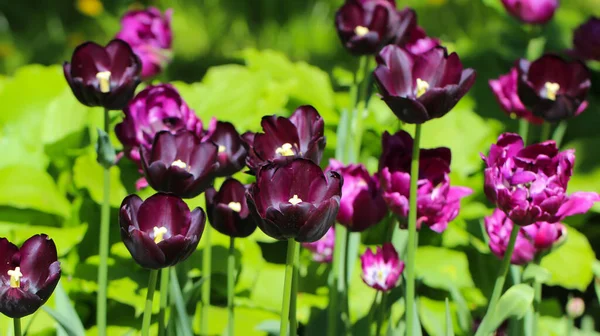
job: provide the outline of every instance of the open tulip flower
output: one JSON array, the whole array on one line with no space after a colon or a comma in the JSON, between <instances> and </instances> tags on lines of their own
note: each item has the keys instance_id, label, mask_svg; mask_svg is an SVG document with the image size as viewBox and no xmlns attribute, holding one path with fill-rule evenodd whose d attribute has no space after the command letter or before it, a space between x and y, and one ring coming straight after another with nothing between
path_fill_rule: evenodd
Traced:
<instances>
[{"instance_id":1,"label":"open tulip flower","mask_svg":"<svg viewBox=\"0 0 600 336\"><path fill-rule=\"evenodd\" d=\"M383 100L397 117L405 123L420 124L432 119L442 117L452 109L474 84L476 75L474 69L464 69L457 53L448 54L444 47L436 47L419 55L415 55L395 45L387 45L377 56L378 65L374 72L375 80L379 88Z\"/></svg>"},{"instance_id":2,"label":"open tulip flower","mask_svg":"<svg viewBox=\"0 0 600 336\"><path fill-rule=\"evenodd\" d=\"M397 252L391 243L386 243L381 247L377 247L375 254L369 249L360 257L362 268L362 279L367 285L379 291L388 291L395 288L405 267L404 263L400 260Z\"/></svg>"},{"instance_id":3,"label":"open tulip flower","mask_svg":"<svg viewBox=\"0 0 600 336\"><path fill-rule=\"evenodd\" d=\"M294 239L299 242L313 242L322 238L334 223L339 210L342 184L342 177L336 172L325 172L316 164L309 160L299 158L280 164L271 164L261 167L257 174L257 181L252 185L247 193L248 206L255 217L259 228L271 237L279 240Z\"/></svg>"},{"instance_id":4,"label":"open tulip flower","mask_svg":"<svg viewBox=\"0 0 600 336\"><path fill-rule=\"evenodd\" d=\"M175 265L186 259L195 251L204 230L205 222L205 213L200 207L191 211L183 200L172 194L157 193L144 201L137 195L130 195L123 200L120 210L119 219L121 238L134 259L140 266L150 269L159 269Z\"/></svg>"},{"instance_id":5,"label":"open tulip flower","mask_svg":"<svg viewBox=\"0 0 600 336\"><path fill-rule=\"evenodd\" d=\"M566 239L567 231L565 226L559 223L535 222L533 224L520 228L516 241L514 251L511 257L511 263L517 265L524 265L534 260L536 256L539 256L546 252ZM498 258L502 259L507 249L511 232L514 224L501 209L495 209L493 214L485 218L485 227L489 237L489 241L490 249Z\"/></svg>"},{"instance_id":6,"label":"open tulip flower","mask_svg":"<svg viewBox=\"0 0 600 336\"><path fill-rule=\"evenodd\" d=\"M493 80L489 80L489 85L493 92L502 110L512 118L519 118L524 119L534 124L542 124L545 120L535 116L532 111L525 107L518 95L517 83L518 79L518 71L516 68L512 68L509 73L501 76L497 79Z\"/></svg>"},{"instance_id":7,"label":"open tulip flower","mask_svg":"<svg viewBox=\"0 0 600 336\"><path fill-rule=\"evenodd\" d=\"M568 62L556 55L547 54L532 63L524 59L519 60L517 65L518 75L518 94L524 105L531 109L534 115L544 119L549 122L556 122L578 115L584 111L588 104L586 98L591 84L589 72L585 64L580 61Z\"/></svg>"},{"instance_id":8,"label":"open tulip flower","mask_svg":"<svg viewBox=\"0 0 600 336\"><path fill-rule=\"evenodd\" d=\"M419 178L417 184L417 229L424 224L434 231L440 233L444 231L449 223L458 215L460 208L460 200L472 193L471 189L465 187L451 186L449 177L451 157L450 149L446 148L420 149ZM406 131L400 131L393 136L385 132L382 138L383 152L379 161L381 183L383 190L383 196L392 212L404 219L408 217L409 209L409 203L410 167L412 156L413 139Z\"/></svg>"},{"instance_id":9,"label":"open tulip flower","mask_svg":"<svg viewBox=\"0 0 600 336\"><path fill-rule=\"evenodd\" d=\"M575 54L583 59L600 61L600 18L596 17L591 17L591 18L575 30L573 37L573 42Z\"/></svg>"},{"instance_id":10,"label":"open tulip flower","mask_svg":"<svg viewBox=\"0 0 600 336\"><path fill-rule=\"evenodd\" d=\"M218 146L209 140L204 142L191 131L181 131L175 134L168 131L157 132L153 145L150 149L142 147L141 152L143 170L148 183L157 191L173 193L179 197L188 198L196 197L213 184L218 164Z\"/></svg>"},{"instance_id":11,"label":"open tulip flower","mask_svg":"<svg viewBox=\"0 0 600 336\"><path fill-rule=\"evenodd\" d=\"M261 166L274 161L283 161L299 157L309 159L318 164L322 157L325 146L324 127L324 121L314 107L308 106L300 106L289 118L274 116L267 116L263 117L261 123L264 133L247 133L242 136L248 149L248 156L246 163L251 170L255 171Z\"/></svg>"},{"instance_id":12,"label":"open tulip flower","mask_svg":"<svg viewBox=\"0 0 600 336\"><path fill-rule=\"evenodd\" d=\"M248 153L243 143L244 142L232 123L217 121L215 122L211 122L211 125L206 136L207 139L214 142L218 147L218 158L219 166L216 172L216 175L222 177L227 177L236 173L244 168L246 159Z\"/></svg>"},{"instance_id":13,"label":"open tulip flower","mask_svg":"<svg viewBox=\"0 0 600 336\"><path fill-rule=\"evenodd\" d=\"M99 106L109 110L122 110L132 98L140 81L141 62L126 42L117 39L111 41L104 47L92 42L87 42L80 45L74 50L71 61L63 64L64 75L75 96L82 104L92 107Z\"/></svg>"},{"instance_id":14,"label":"open tulip flower","mask_svg":"<svg viewBox=\"0 0 600 336\"><path fill-rule=\"evenodd\" d=\"M361 232L378 223L387 215L387 207L380 188L378 179L370 175L363 164L352 164L345 166L340 162L334 159L331 159L327 170L335 171L342 175L344 182L342 189L342 195L337 219L339 223L347 227L350 231L357 232Z\"/></svg>"},{"instance_id":15,"label":"open tulip flower","mask_svg":"<svg viewBox=\"0 0 600 336\"><path fill-rule=\"evenodd\" d=\"M506 10L513 16L525 23L534 24L544 24L551 20L555 12L559 5L559 0L501 0Z\"/></svg>"},{"instance_id":16,"label":"open tulip flower","mask_svg":"<svg viewBox=\"0 0 600 336\"><path fill-rule=\"evenodd\" d=\"M203 123L189 107L174 87L169 84L160 84L153 86L149 86L137 94L124 110L125 118L115 128L115 132L118 138L123 145L125 154L136 163L140 163L140 147L151 147L156 134L160 131L167 130L174 133L181 130L189 130L200 136L204 136Z\"/></svg>"},{"instance_id":17,"label":"open tulip flower","mask_svg":"<svg viewBox=\"0 0 600 336\"><path fill-rule=\"evenodd\" d=\"M575 154L573 150L559 151L554 141L547 141L525 147L522 139L518 134L506 133L499 136L497 143L492 145L488 157L482 156L486 166L484 190L489 200L505 212L513 223L524 226L539 222L556 223L571 215L585 213L593 206L594 202L600 201L600 196L594 192L576 192L570 195L566 194L568 183L572 174L575 161Z\"/></svg>"},{"instance_id":18,"label":"open tulip flower","mask_svg":"<svg viewBox=\"0 0 600 336\"><path fill-rule=\"evenodd\" d=\"M401 38L415 23L416 16L414 11L408 8L398 12L394 0L347 0L343 6L339 9L336 15L335 23L338 34L345 48L354 55L369 55L374 54L379 51L382 47L396 38Z\"/></svg>"},{"instance_id":19,"label":"open tulip flower","mask_svg":"<svg viewBox=\"0 0 600 336\"><path fill-rule=\"evenodd\" d=\"M322 238L314 242L306 243L302 243L302 246L312 252L312 258L315 262L322 263L331 263L333 258L333 254L335 242L335 225L333 225Z\"/></svg>"},{"instance_id":20,"label":"open tulip flower","mask_svg":"<svg viewBox=\"0 0 600 336\"><path fill-rule=\"evenodd\" d=\"M141 59L142 65L142 70L141 74L143 78L153 77L162 71L171 60L172 35L171 22L173 11L169 9L165 11L164 16L156 7L151 7L145 10L135 10L127 12L123 17L121 21L121 30L117 33L116 38L126 41L132 48L136 55Z\"/></svg>"},{"instance_id":21,"label":"open tulip flower","mask_svg":"<svg viewBox=\"0 0 600 336\"><path fill-rule=\"evenodd\" d=\"M61 270L57 255L57 250L53 240L49 239L47 235L42 234L33 236L24 242L20 249L5 238L0 238L0 312L11 318L20 318L35 313L50 297L58 283L61 275Z\"/></svg>"},{"instance_id":22,"label":"open tulip flower","mask_svg":"<svg viewBox=\"0 0 600 336\"><path fill-rule=\"evenodd\" d=\"M206 205L207 213L211 226L221 233L232 237L241 238L246 237L253 233L257 226L254 218L250 216L250 212L246 200L246 193L247 187L237 180L228 178L221 186L218 192L212 187L206 190Z\"/></svg>"}]
</instances>

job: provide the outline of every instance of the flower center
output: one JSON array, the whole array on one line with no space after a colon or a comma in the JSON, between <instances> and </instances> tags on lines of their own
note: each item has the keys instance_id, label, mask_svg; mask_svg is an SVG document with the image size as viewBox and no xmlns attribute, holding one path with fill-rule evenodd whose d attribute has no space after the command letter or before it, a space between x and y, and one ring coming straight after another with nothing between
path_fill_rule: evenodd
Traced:
<instances>
[{"instance_id":1,"label":"flower center","mask_svg":"<svg viewBox=\"0 0 600 336\"><path fill-rule=\"evenodd\" d=\"M355 27L354 31L357 36L361 37L369 33L369 29L367 27L361 26L360 25Z\"/></svg>"},{"instance_id":2,"label":"flower center","mask_svg":"<svg viewBox=\"0 0 600 336\"><path fill-rule=\"evenodd\" d=\"M294 156L295 154L293 150L292 149L292 145L289 143L284 143L282 146L277 148L276 150L276 154L278 154L282 156Z\"/></svg>"},{"instance_id":3,"label":"flower center","mask_svg":"<svg viewBox=\"0 0 600 336\"><path fill-rule=\"evenodd\" d=\"M178 167L185 170L189 171L191 167L186 164L186 163L181 160L177 159L179 160L174 161L171 165L172 166Z\"/></svg>"},{"instance_id":4,"label":"flower center","mask_svg":"<svg viewBox=\"0 0 600 336\"><path fill-rule=\"evenodd\" d=\"M222 145L219 145L218 148L218 153L222 153L226 151L226 147Z\"/></svg>"},{"instance_id":5,"label":"flower center","mask_svg":"<svg viewBox=\"0 0 600 336\"><path fill-rule=\"evenodd\" d=\"M239 213L241 210L241 203L237 202L229 202L228 205L229 208L234 211Z\"/></svg>"},{"instance_id":6,"label":"flower center","mask_svg":"<svg viewBox=\"0 0 600 336\"><path fill-rule=\"evenodd\" d=\"M107 93L110 92L110 82L111 72L109 71L101 71L96 74L96 77L99 82L100 91L103 93Z\"/></svg>"},{"instance_id":7,"label":"flower center","mask_svg":"<svg viewBox=\"0 0 600 336\"><path fill-rule=\"evenodd\" d=\"M164 235L168 232L167 228L163 227L155 227L153 228L154 234L154 242L157 244L164 240Z\"/></svg>"},{"instance_id":8,"label":"flower center","mask_svg":"<svg viewBox=\"0 0 600 336\"><path fill-rule=\"evenodd\" d=\"M425 94L430 87L429 83L419 78L417 78L416 82L417 86L417 90L416 97L418 98Z\"/></svg>"},{"instance_id":9,"label":"flower center","mask_svg":"<svg viewBox=\"0 0 600 336\"><path fill-rule=\"evenodd\" d=\"M21 279L23 275L20 270L20 267L16 267L14 270L10 270L7 272L10 277L10 287L13 288L20 288Z\"/></svg>"},{"instance_id":10,"label":"flower center","mask_svg":"<svg viewBox=\"0 0 600 336\"><path fill-rule=\"evenodd\" d=\"M295 193L292 198L290 198L288 202L292 204L292 205L296 205L302 202L302 201Z\"/></svg>"},{"instance_id":11,"label":"flower center","mask_svg":"<svg viewBox=\"0 0 600 336\"><path fill-rule=\"evenodd\" d=\"M560 84L551 82L547 82L544 84L545 90L545 95L547 99L552 100L556 100L556 97L558 92L560 88Z\"/></svg>"}]
</instances>

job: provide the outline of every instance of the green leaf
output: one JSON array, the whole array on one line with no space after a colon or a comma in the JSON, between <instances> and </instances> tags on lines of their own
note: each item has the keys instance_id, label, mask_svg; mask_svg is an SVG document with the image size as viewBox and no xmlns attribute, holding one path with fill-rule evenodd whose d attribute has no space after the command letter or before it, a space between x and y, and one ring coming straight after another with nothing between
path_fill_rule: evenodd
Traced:
<instances>
[{"instance_id":1,"label":"green leaf","mask_svg":"<svg viewBox=\"0 0 600 336\"><path fill-rule=\"evenodd\" d=\"M452 322L452 317L448 298L446 298L445 301L446 329L445 335L448 336L454 336L454 330Z\"/></svg>"},{"instance_id":2,"label":"green leaf","mask_svg":"<svg viewBox=\"0 0 600 336\"><path fill-rule=\"evenodd\" d=\"M422 279L425 284L430 287L449 290L453 285L457 288L470 287L474 286L469 269L468 259L465 253L440 247L426 246L417 248L416 259L416 264L420 266L416 268L417 277Z\"/></svg>"},{"instance_id":3,"label":"green leaf","mask_svg":"<svg viewBox=\"0 0 600 336\"><path fill-rule=\"evenodd\" d=\"M0 236L4 237L8 237L10 241L18 245L22 244L26 240L32 236L41 233L46 234L52 239L53 239L57 247L58 256L64 256L74 247L78 245L82 240L87 230L87 225L84 224L71 227L51 227L47 226L33 225L26 223L14 223L0 222Z\"/></svg>"},{"instance_id":4,"label":"green leaf","mask_svg":"<svg viewBox=\"0 0 600 336\"><path fill-rule=\"evenodd\" d=\"M97 204L101 204L103 201L103 167L96 162L95 153L89 152L88 154L78 157L75 161L73 170L74 174L73 178L75 184L78 188L87 189L91 197ZM110 203L111 207L119 207L123 199L127 196L127 192L120 179L120 172L119 167L115 166L110 168Z\"/></svg>"},{"instance_id":5,"label":"green leaf","mask_svg":"<svg viewBox=\"0 0 600 336\"><path fill-rule=\"evenodd\" d=\"M420 297L419 299L418 310L420 321L423 327L429 335L446 335L447 330L446 319L446 306L445 302L431 299L427 297ZM455 312L454 305L450 304L450 311L451 317ZM454 326L451 318L451 327L453 330Z\"/></svg>"},{"instance_id":6,"label":"green leaf","mask_svg":"<svg viewBox=\"0 0 600 336\"><path fill-rule=\"evenodd\" d=\"M545 283L553 276L548 270L541 266L533 263L530 263L525 269L522 276L524 282L533 281L531 282Z\"/></svg>"},{"instance_id":7,"label":"green leaf","mask_svg":"<svg viewBox=\"0 0 600 336\"><path fill-rule=\"evenodd\" d=\"M532 304L534 296L534 291L532 287L524 284L518 284L509 288L500 298L491 318L489 325L489 331L496 330L500 325L503 322L510 317L523 318Z\"/></svg>"},{"instance_id":8,"label":"green leaf","mask_svg":"<svg viewBox=\"0 0 600 336\"><path fill-rule=\"evenodd\" d=\"M176 309L178 319L181 324L182 328L179 329L182 335L187 336L192 336L193 334L192 330L190 329L192 325L190 321L188 316L184 299L181 290L179 286L179 282L177 277L176 270L172 267L170 274L170 292L172 302L174 302Z\"/></svg>"},{"instance_id":9,"label":"green leaf","mask_svg":"<svg viewBox=\"0 0 600 336\"><path fill-rule=\"evenodd\" d=\"M10 206L21 209L32 209L58 215L64 217L68 217L70 213L70 206L68 201L58 190L56 185L52 179L47 173L28 166L19 165L15 166L5 167L0 169L0 205Z\"/></svg>"},{"instance_id":10,"label":"green leaf","mask_svg":"<svg viewBox=\"0 0 600 336\"><path fill-rule=\"evenodd\" d=\"M572 227L567 226L567 238L563 245L562 245L542 259L541 266L546 269L551 273L551 278L545 283L552 286L560 286L569 289L577 289L584 292L593 279L592 265L596 259L595 254L587 238L581 233Z\"/></svg>"},{"instance_id":11,"label":"green leaf","mask_svg":"<svg viewBox=\"0 0 600 336\"><path fill-rule=\"evenodd\" d=\"M600 261L596 260L595 260L593 264L593 272L595 277L594 286L596 295L599 302L600 304Z\"/></svg>"},{"instance_id":12,"label":"green leaf","mask_svg":"<svg viewBox=\"0 0 600 336\"><path fill-rule=\"evenodd\" d=\"M56 320L63 332L70 336L79 336L85 334L85 329L76 311L63 287L60 281L54 292L54 296L56 311L46 306L43 307L45 311Z\"/></svg>"}]
</instances>

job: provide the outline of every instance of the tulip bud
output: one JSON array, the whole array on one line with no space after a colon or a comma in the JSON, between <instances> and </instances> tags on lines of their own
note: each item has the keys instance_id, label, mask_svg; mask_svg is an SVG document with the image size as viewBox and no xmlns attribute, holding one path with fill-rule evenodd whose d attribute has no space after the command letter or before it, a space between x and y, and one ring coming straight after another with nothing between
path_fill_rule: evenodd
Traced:
<instances>
[{"instance_id":1,"label":"tulip bud","mask_svg":"<svg viewBox=\"0 0 600 336\"><path fill-rule=\"evenodd\" d=\"M591 17L590 19L576 29L573 36L573 42L575 54L583 59L600 61L600 18L596 17Z\"/></svg>"},{"instance_id":2,"label":"tulip bud","mask_svg":"<svg viewBox=\"0 0 600 336\"><path fill-rule=\"evenodd\" d=\"M583 299L578 297L574 297L576 298L570 298L567 303L566 308L567 314L570 318L575 319L580 317L584 314L585 310L585 303Z\"/></svg>"},{"instance_id":3,"label":"tulip bud","mask_svg":"<svg viewBox=\"0 0 600 336\"><path fill-rule=\"evenodd\" d=\"M381 247L377 247L375 254L369 249L360 257L362 268L362 280L369 286L380 291L388 291L395 288L406 264L399 259L398 254L394 247L391 243L386 243Z\"/></svg>"},{"instance_id":4,"label":"tulip bud","mask_svg":"<svg viewBox=\"0 0 600 336\"><path fill-rule=\"evenodd\" d=\"M501 0L506 10L513 16L525 23L536 24L544 24L551 20L555 12L559 5L559 0Z\"/></svg>"},{"instance_id":5,"label":"tulip bud","mask_svg":"<svg viewBox=\"0 0 600 336\"><path fill-rule=\"evenodd\" d=\"M243 141L233 124L226 122L217 121L219 122L211 122L211 126L208 131L206 138L215 143L218 147L218 158L219 166L216 172L216 175L222 177L227 177L232 175L244 168L247 155L247 151L243 144Z\"/></svg>"}]
</instances>

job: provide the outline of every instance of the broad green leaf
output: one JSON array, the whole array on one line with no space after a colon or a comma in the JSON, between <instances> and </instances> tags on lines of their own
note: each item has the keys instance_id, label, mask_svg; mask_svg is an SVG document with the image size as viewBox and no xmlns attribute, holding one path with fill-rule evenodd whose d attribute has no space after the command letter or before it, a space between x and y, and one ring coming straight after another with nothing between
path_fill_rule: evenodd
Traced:
<instances>
[{"instance_id":1,"label":"broad green leaf","mask_svg":"<svg viewBox=\"0 0 600 336\"><path fill-rule=\"evenodd\" d=\"M418 304L418 314L420 318L420 322L428 335L447 335L446 305L445 301L440 301L425 297L420 297ZM452 316L455 316L456 311L455 310L454 304L450 303L449 306L451 319L450 320L451 329L454 331L457 326L455 326L455 322Z\"/></svg>"},{"instance_id":2,"label":"broad green leaf","mask_svg":"<svg viewBox=\"0 0 600 336\"><path fill-rule=\"evenodd\" d=\"M470 274L468 262L465 253L440 247L426 246L417 248L416 261L417 266L416 270L418 278L422 278L423 282L430 287L449 290L453 285L457 288L470 287L474 285Z\"/></svg>"},{"instance_id":3,"label":"broad green leaf","mask_svg":"<svg viewBox=\"0 0 600 336\"><path fill-rule=\"evenodd\" d=\"M450 307L448 298L446 298L445 301L445 317L446 317L445 321L446 325L445 324L446 330L445 335L448 336L454 336L454 330L452 320L452 315Z\"/></svg>"},{"instance_id":4,"label":"broad green leaf","mask_svg":"<svg viewBox=\"0 0 600 336\"><path fill-rule=\"evenodd\" d=\"M541 316L538 322L538 332L537 336L561 336L568 335L567 331L569 322L567 318L561 317ZM599 336L600 333L593 331L585 331L575 328L571 332L570 336Z\"/></svg>"},{"instance_id":5,"label":"broad green leaf","mask_svg":"<svg viewBox=\"0 0 600 336\"><path fill-rule=\"evenodd\" d=\"M58 190L56 185L52 179L47 173L28 166L18 165L20 166L11 166L0 169L0 205L10 206L21 209L32 209L58 215L64 217L68 217L70 213L70 206L68 201Z\"/></svg>"},{"instance_id":6,"label":"broad green leaf","mask_svg":"<svg viewBox=\"0 0 600 336\"><path fill-rule=\"evenodd\" d=\"M0 130L0 148L2 148L2 156L0 159L0 168L8 166L29 166L37 169L41 171L45 170L50 160L44 152L44 148L38 144L32 145L28 145L24 143L16 137L12 136L11 137L3 135Z\"/></svg>"},{"instance_id":7,"label":"broad green leaf","mask_svg":"<svg viewBox=\"0 0 600 336\"><path fill-rule=\"evenodd\" d=\"M175 305L176 309L177 317L183 328L179 330L183 336L189 336L193 335L191 328L191 323L188 317L186 307L177 276L176 271L173 267L170 272L170 292L171 300Z\"/></svg>"},{"instance_id":8,"label":"broad green leaf","mask_svg":"<svg viewBox=\"0 0 600 336\"><path fill-rule=\"evenodd\" d=\"M509 288L500 298L490 320L489 327L489 331L496 330L500 325L500 324L510 317L523 318L532 304L534 296L534 291L532 287L524 284L518 284Z\"/></svg>"},{"instance_id":9,"label":"broad green leaf","mask_svg":"<svg viewBox=\"0 0 600 336\"><path fill-rule=\"evenodd\" d=\"M550 279L552 275L548 270L541 266L533 263L527 265L523 273L522 277L524 282L531 281L533 282L544 283Z\"/></svg>"},{"instance_id":10,"label":"broad green leaf","mask_svg":"<svg viewBox=\"0 0 600 336\"><path fill-rule=\"evenodd\" d=\"M542 259L541 266L551 273L551 278L545 283L552 286L560 286L569 289L577 289L584 292L593 279L592 265L596 259L595 254L587 238L581 233L572 227L567 226L567 238L564 244Z\"/></svg>"},{"instance_id":11,"label":"broad green leaf","mask_svg":"<svg viewBox=\"0 0 600 336\"><path fill-rule=\"evenodd\" d=\"M83 238L87 229L87 225L84 224L71 227L55 227L36 225L32 223L14 223L0 222L0 236L9 238L9 240L15 244L20 245L32 236L38 234L45 234L55 241L59 257L67 254L71 249L79 244Z\"/></svg>"},{"instance_id":12,"label":"broad green leaf","mask_svg":"<svg viewBox=\"0 0 600 336\"><path fill-rule=\"evenodd\" d=\"M102 204L104 195L103 174L103 168L96 160L96 153L90 152L88 154L78 157L75 161L73 169L74 174L73 178L75 184L78 188L87 189L92 199L98 204ZM120 172L119 167L115 166L110 168L110 203L111 207L119 207L123 199L127 196L127 192L120 179Z\"/></svg>"}]
</instances>

